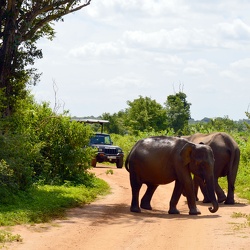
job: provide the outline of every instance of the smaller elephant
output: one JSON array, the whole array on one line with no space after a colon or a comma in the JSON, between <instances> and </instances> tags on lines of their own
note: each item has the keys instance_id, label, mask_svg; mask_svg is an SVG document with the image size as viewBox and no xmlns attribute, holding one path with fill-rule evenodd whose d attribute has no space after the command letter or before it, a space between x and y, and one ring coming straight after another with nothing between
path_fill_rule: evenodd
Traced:
<instances>
[{"instance_id":1,"label":"smaller elephant","mask_svg":"<svg viewBox=\"0 0 250 250\"><path fill-rule=\"evenodd\" d=\"M195 144L181 138L161 136L154 136L138 141L134 146L127 157L125 164L125 166L130 176L130 181L132 192L132 198L130 210L132 212L141 212L140 208L151 210L152 208L150 204L152 196L159 185L169 183L175 181L175 185L170 202L169 214L180 214L176 207L182 192L185 192L187 199L190 215L196 215L201 213L196 206L196 202L195 198L191 173L197 175L205 181L211 202L213 207L208 208L212 214L218 210L218 203L215 196L213 171L214 165L214 158L213 153L210 147L206 145ZM139 194L142 184L147 184L147 189L141 200L140 207L139 206Z\"/></svg>"},{"instance_id":2,"label":"smaller elephant","mask_svg":"<svg viewBox=\"0 0 250 250\"><path fill-rule=\"evenodd\" d=\"M231 136L226 133L222 132L217 132L215 133L207 134L203 134L199 133L189 136L182 136L191 142L204 144L209 146L212 148L215 160L214 169L215 187L215 191L217 195L218 201L220 203L224 201L225 204L235 204L234 195L235 183L240 157L240 152L239 148L237 144ZM198 191L199 185L204 196L203 203L210 202L204 183L198 176L194 176L194 184L196 197ZM218 183L218 178L227 176L228 186L228 192L227 197L221 188Z\"/></svg>"}]
</instances>

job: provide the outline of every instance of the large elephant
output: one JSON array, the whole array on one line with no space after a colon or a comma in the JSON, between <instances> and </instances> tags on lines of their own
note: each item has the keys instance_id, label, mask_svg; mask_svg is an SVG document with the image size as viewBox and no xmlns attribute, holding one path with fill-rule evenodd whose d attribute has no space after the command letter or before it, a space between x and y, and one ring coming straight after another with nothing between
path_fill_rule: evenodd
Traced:
<instances>
[{"instance_id":1,"label":"large elephant","mask_svg":"<svg viewBox=\"0 0 250 250\"><path fill-rule=\"evenodd\" d=\"M170 207L168 213L173 214L180 214L176 207L176 206L183 191L186 193L190 216L200 214L200 212L196 206L196 202L194 193L191 173L200 176L206 182L209 195L213 206L208 209L213 213L218 210L218 203L215 196L213 171L214 159L213 152L209 146L191 143L184 139L175 137L157 136L140 140L134 146L126 159L125 166L130 175L130 182L132 190L132 200L130 210L132 212L141 212L140 208L151 210L152 208L150 204L153 195L159 184L166 184L175 181L175 185L170 202ZM147 189L142 199L139 208L139 192L142 184L147 184Z\"/></svg>"},{"instance_id":2,"label":"large elephant","mask_svg":"<svg viewBox=\"0 0 250 250\"><path fill-rule=\"evenodd\" d=\"M212 148L215 160L214 169L215 189L217 196L219 204L224 201L225 204L235 204L234 197L235 182L238 169L239 162L240 156L240 152L239 148L237 144L231 136L226 133L222 132L216 132L209 134L203 134L199 133L189 136L184 136L188 141L195 143L201 143L209 146ZM196 196L197 196L198 189L199 185L204 196L203 202L209 202L210 200L207 194L203 181L197 177L194 177L194 184ZM218 183L218 178L227 176L228 186L228 192L226 197L224 192L221 188Z\"/></svg>"}]
</instances>

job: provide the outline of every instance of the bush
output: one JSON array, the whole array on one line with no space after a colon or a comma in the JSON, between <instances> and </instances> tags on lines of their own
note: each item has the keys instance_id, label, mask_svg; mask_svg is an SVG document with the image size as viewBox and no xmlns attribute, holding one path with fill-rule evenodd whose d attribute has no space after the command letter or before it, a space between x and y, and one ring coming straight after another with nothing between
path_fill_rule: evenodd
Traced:
<instances>
[{"instance_id":1,"label":"bush","mask_svg":"<svg viewBox=\"0 0 250 250\"><path fill-rule=\"evenodd\" d=\"M9 134L0 137L1 138L0 149L0 157L1 161L0 166L1 186L6 188L10 190L24 190L32 185L34 172L32 165L36 157L36 153L40 154L37 148L35 151L34 147L27 138L21 135L17 134L17 135L13 134Z\"/></svg>"},{"instance_id":2,"label":"bush","mask_svg":"<svg viewBox=\"0 0 250 250\"><path fill-rule=\"evenodd\" d=\"M2 190L26 190L35 182L47 184L63 184L68 181L75 184L89 182L89 175L88 170L93 153L92 149L87 147L92 131L90 127L76 122L71 122L69 117L66 113L59 115L55 114L49 107L48 103L36 104L31 96L24 101L19 101L17 110L13 116L7 120L2 120L0 123L1 136L0 137L0 160L2 160L0 167L0 179Z\"/></svg>"},{"instance_id":3,"label":"bush","mask_svg":"<svg viewBox=\"0 0 250 250\"><path fill-rule=\"evenodd\" d=\"M46 183L62 184L66 180L78 183L82 183L86 178L86 171L90 166L89 164L92 158L93 150L87 146L89 142L89 139L92 134L89 126L85 126L74 121L70 121L69 117L58 116L48 118L46 122L40 126L38 130L39 136L39 140L43 142L44 146L42 147L41 152L44 158L49 160L49 163L43 168L37 166L36 171L39 175L43 177Z\"/></svg>"}]
</instances>

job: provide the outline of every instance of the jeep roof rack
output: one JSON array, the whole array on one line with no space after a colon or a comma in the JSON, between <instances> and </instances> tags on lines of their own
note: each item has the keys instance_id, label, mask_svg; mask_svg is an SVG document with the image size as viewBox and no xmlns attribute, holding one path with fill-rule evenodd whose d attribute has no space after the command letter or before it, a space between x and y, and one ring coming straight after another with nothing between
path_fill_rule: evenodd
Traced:
<instances>
[{"instance_id":1,"label":"jeep roof rack","mask_svg":"<svg viewBox=\"0 0 250 250\"><path fill-rule=\"evenodd\" d=\"M101 129L101 133L103 133L103 128L105 123L109 123L109 121L108 120L96 119L81 118L77 118L75 117L70 120L79 122L88 123L92 123L90 124L96 123L100 124L102 126Z\"/></svg>"}]
</instances>

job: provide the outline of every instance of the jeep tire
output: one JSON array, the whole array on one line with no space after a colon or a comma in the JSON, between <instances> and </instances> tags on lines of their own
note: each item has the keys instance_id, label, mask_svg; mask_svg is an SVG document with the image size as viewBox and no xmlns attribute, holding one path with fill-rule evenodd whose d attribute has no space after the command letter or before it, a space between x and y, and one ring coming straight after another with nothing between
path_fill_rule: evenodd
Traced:
<instances>
[{"instance_id":1,"label":"jeep tire","mask_svg":"<svg viewBox=\"0 0 250 250\"><path fill-rule=\"evenodd\" d=\"M117 168L122 168L123 166L123 158L121 158L117 160L116 163Z\"/></svg>"},{"instance_id":2,"label":"jeep tire","mask_svg":"<svg viewBox=\"0 0 250 250\"><path fill-rule=\"evenodd\" d=\"M96 167L96 162L97 164L96 158L91 160L91 165L92 167Z\"/></svg>"}]
</instances>

